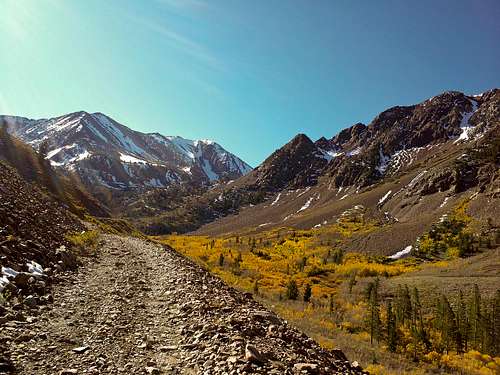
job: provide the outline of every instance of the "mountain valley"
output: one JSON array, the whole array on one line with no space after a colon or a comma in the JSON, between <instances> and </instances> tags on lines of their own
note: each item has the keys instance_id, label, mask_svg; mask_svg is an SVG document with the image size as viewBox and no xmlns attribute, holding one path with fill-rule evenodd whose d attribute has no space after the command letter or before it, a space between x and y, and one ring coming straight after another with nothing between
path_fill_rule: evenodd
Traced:
<instances>
[{"instance_id":1,"label":"mountain valley","mask_svg":"<svg viewBox=\"0 0 500 375\"><path fill-rule=\"evenodd\" d=\"M0 372L53 374L94 373L273 373L277 374L314 373L430 374L435 373L494 374L500 368L499 349L500 221L496 212L500 204L500 89L494 89L477 96L449 91L412 106L394 107L379 114L368 125L357 123L333 136L314 141L300 133L254 168L215 142L136 132L100 113L77 112L51 119L34 120L8 115L0 117L0 170L2 178L0 214L0 326L5 327L0 336Z\"/></svg>"},{"instance_id":2,"label":"mountain valley","mask_svg":"<svg viewBox=\"0 0 500 375\"><path fill-rule=\"evenodd\" d=\"M0 0L0 333L0 375L478 375L500 375L500 0L349 1L83 0Z\"/></svg>"}]
</instances>

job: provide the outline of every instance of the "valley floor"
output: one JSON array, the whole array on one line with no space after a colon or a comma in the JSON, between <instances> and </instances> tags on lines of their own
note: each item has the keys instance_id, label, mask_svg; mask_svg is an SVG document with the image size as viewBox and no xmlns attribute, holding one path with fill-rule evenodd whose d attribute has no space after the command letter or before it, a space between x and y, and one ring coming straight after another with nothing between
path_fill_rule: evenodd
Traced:
<instances>
[{"instance_id":1,"label":"valley floor","mask_svg":"<svg viewBox=\"0 0 500 375\"><path fill-rule=\"evenodd\" d=\"M24 310L23 317L6 323L1 330L0 337L18 374L172 374L243 374L248 373L275 374L291 374L300 369L316 368L317 373L361 374L360 368L353 368L341 353L324 350L312 340L290 327L274 314L266 310L249 296L226 286L222 281L170 249L142 239L104 235L98 250L96 259L87 259L82 267L53 288L54 303L49 308Z\"/></svg>"}]
</instances>

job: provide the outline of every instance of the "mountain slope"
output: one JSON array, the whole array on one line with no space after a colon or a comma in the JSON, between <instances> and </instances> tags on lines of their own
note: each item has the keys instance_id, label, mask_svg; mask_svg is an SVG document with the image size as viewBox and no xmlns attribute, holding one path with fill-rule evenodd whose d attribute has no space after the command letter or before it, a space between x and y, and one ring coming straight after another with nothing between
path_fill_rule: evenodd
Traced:
<instances>
[{"instance_id":1,"label":"mountain slope","mask_svg":"<svg viewBox=\"0 0 500 375\"><path fill-rule=\"evenodd\" d=\"M33 120L15 116L1 116L0 120L6 121L9 125L10 131L22 140L38 149L43 145L46 150L46 156L54 166L61 167L69 171L75 171L88 186L101 185L110 188L124 190L134 188L164 187L175 183L184 182L204 184L223 179L235 179L251 171L251 167L236 156L228 152L215 142L206 140L193 141L178 137L168 137L158 134L145 134L132 130L101 113L89 113L81 111L50 119Z\"/></svg>"},{"instance_id":2,"label":"mountain slope","mask_svg":"<svg viewBox=\"0 0 500 375\"><path fill-rule=\"evenodd\" d=\"M469 96L456 92L447 92L413 106L395 107L381 113L368 125L358 123L329 139L323 137L314 143L304 135L299 135L273 154L250 173L233 182L221 184L194 199L186 201L167 212L156 211L153 218L141 218L141 226L146 230L154 228L153 233L194 229L201 224L208 224L199 231L204 234L219 234L242 230L263 230L274 227L286 226L309 228L337 220L345 211L361 204L373 216L384 220L385 212L399 220L399 225L404 228L400 239L386 248L388 252L414 238L438 219L443 207L459 199L461 194L479 192L474 201L480 202L489 193L493 194L497 183L498 157L497 145L500 115L500 90L495 89L478 96ZM155 197L143 197L151 208L155 207ZM484 220L491 213L488 204L482 215ZM490 154L489 159L478 154ZM447 197L447 203L439 207ZM174 223L186 223L176 227ZM410 222L403 224L406 217Z\"/></svg>"},{"instance_id":3,"label":"mountain slope","mask_svg":"<svg viewBox=\"0 0 500 375\"><path fill-rule=\"evenodd\" d=\"M19 271L27 269L26 263L34 261L48 267L49 262L57 262L56 247L68 243L63 236L69 232L80 231L85 228L76 217L70 213L64 205L45 193L36 186L25 181L14 168L10 167L0 160L0 173L1 177L0 190L0 266L13 267Z\"/></svg>"},{"instance_id":4,"label":"mountain slope","mask_svg":"<svg viewBox=\"0 0 500 375\"><path fill-rule=\"evenodd\" d=\"M7 133L2 125L0 118L0 160L4 161L12 167L26 182L35 184L67 207L72 212L80 216L86 213L103 217L109 216L108 211L88 192L74 173L70 173L63 175L52 168L50 164L41 154L36 152L32 147Z\"/></svg>"}]
</instances>

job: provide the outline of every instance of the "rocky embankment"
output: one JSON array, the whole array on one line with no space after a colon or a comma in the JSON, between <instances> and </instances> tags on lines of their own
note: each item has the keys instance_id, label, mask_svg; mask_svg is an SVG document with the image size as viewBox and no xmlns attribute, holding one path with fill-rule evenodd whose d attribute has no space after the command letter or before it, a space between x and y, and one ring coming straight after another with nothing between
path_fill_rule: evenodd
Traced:
<instances>
[{"instance_id":1,"label":"rocky embankment","mask_svg":"<svg viewBox=\"0 0 500 375\"><path fill-rule=\"evenodd\" d=\"M61 274L59 283L52 288L53 303L32 306L18 305L15 318L3 323L0 332L0 342L4 344L11 362L10 367L4 362L4 371L22 374L256 374L355 374L362 373L361 369L350 364L341 351L326 351L305 335L292 328L284 321L264 308L249 295L234 290L201 268L172 250L157 244L134 238L105 235L98 251L98 258L87 261L76 273Z\"/></svg>"},{"instance_id":2,"label":"rocky embankment","mask_svg":"<svg viewBox=\"0 0 500 375\"><path fill-rule=\"evenodd\" d=\"M0 326L2 333L8 329L1 326L7 322L16 321L26 323L26 318L21 309L45 305L52 301L52 296L49 292L52 274L76 266L76 258L66 250L66 241L64 237L66 233L80 231L84 228L80 221L67 211L61 204L34 185L28 183L12 168L0 161ZM0 340L0 370L10 368L9 360L6 356L7 349L5 340Z\"/></svg>"},{"instance_id":3,"label":"rocky embankment","mask_svg":"<svg viewBox=\"0 0 500 375\"><path fill-rule=\"evenodd\" d=\"M11 267L19 271L28 271L27 263L34 261L46 267L51 263L56 263L60 260L56 254L56 249L63 245L67 244L64 238L64 233L81 231L85 228L78 219L73 215L61 204L34 185L28 183L18 175L15 170L0 161L0 266Z\"/></svg>"}]
</instances>

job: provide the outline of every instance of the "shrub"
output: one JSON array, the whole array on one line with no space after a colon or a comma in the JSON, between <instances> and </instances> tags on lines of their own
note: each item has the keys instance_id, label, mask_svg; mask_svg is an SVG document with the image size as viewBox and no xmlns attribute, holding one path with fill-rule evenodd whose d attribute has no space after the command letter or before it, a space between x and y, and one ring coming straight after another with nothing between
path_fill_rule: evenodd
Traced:
<instances>
[{"instance_id":1,"label":"shrub","mask_svg":"<svg viewBox=\"0 0 500 375\"><path fill-rule=\"evenodd\" d=\"M286 299L292 300L296 300L298 297L299 293L296 281L292 279L288 282L286 293Z\"/></svg>"},{"instance_id":2,"label":"shrub","mask_svg":"<svg viewBox=\"0 0 500 375\"><path fill-rule=\"evenodd\" d=\"M324 275L328 273L329 271L326 269L315 266L313 266L313 268L308 271L307 274L308 277L312 277Z\"/></svg>"},{"instance_id":3,"label":"shrub","mask_svg":"<svg viewBox=\"0 0 500 375\"><path fill-rule=\"evenodd\" d=\"M80 233L72 233L66 235L66 239L79 251L80 255L86 255L93 254L97 247L99 239L99 233L93 229L89 231L84 231Z\"/></svg>"},{"instance_id":4,"label":"shrub","mask_svg":"<svg viewBox=\"0 0 500 375\"><path fill-rule=\"evenodd\" d=\"M309 302L312 296L312 290L310 284L306 284L304 291L304 293L303 298L304 302Z\"/></svg>"}]
</instances>

